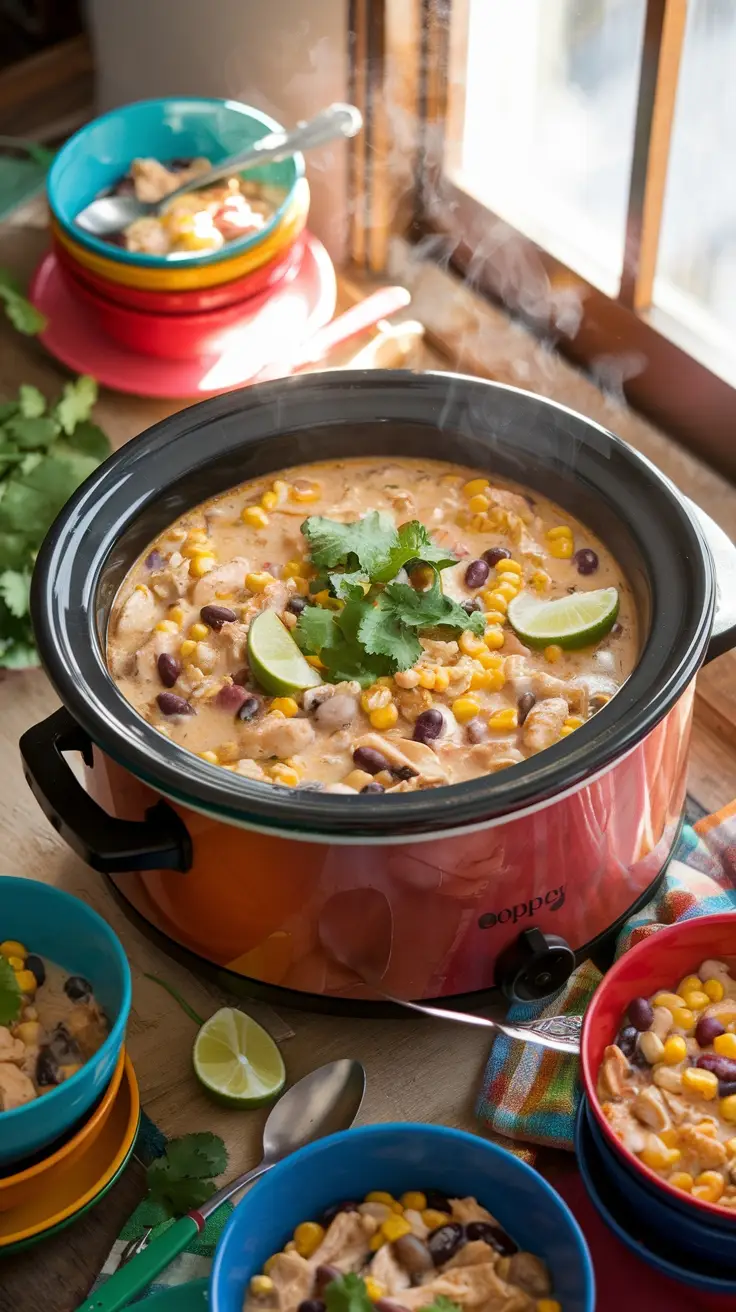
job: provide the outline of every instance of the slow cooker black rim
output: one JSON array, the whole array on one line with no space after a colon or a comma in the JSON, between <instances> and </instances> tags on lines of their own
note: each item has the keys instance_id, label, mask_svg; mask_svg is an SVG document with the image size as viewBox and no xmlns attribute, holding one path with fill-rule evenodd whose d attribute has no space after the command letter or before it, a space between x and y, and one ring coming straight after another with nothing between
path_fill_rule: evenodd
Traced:
<instances>
[{"instance_id":1,"label":"slow cooker black rim","mask_svg":"<svg viewBox=\"0 0 736 1312\"><path fill-rule=\"evenodd\" d=\"M31 604L36 639L44 667L66 707L103 752L166 797L227 821L291 836L349 842L432 836L487 824L581 786L636 746L668 712L691 681L704 657L716 605L713 566L704 535L673 486L641 455L596 423L554 402L505 385L453 374L366 371L312 375L265 384L205 401L169 417L126 444L90 477L60 514L43 544L34 573ZM210 765L166 739L140 717L118 691L105 667L98 631L98 591L104 565L125 530L178 478L265 440L299 438L306 428L349 428L363 412L364 422L430 426L454 442L482 443L484 454L534 460L535 477L548 467L575 487L559 449L571 443L575 460L601 459L629 480L628 496L673 522L667 560L661 547L647 563L657 582L650 633L635 670L614 699L572 737L513 769L448 788L383 797L346 797L261 785ZM502 433L486 431L497 420L502 403L523 408L529 428L541 417L543 427L533 438L551 448L543 454L524 446L528 435L515 433L513 447ZM689 601L689 616L677 619L662 593L668 587ZM632 525L626 505L616 503L615 512L639 541L652 524ZM251 423L250 433L227 429L235 420ZM276 470L288 462L281 459L265 468ZM165 463L169 478L165 480L156 462ZM208 440L206 456L201 455L205 428Z\"/></svg>"}]
</instances>

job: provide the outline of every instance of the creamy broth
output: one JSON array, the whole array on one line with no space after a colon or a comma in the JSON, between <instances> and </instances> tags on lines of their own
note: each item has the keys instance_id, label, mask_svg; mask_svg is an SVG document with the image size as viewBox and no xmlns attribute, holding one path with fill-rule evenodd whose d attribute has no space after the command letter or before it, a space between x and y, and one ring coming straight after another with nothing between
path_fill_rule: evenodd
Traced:
<instances>
[{"instance_id":1,"label":"creamy broth","mask_svg":"<svg viewBox=\"0 0 736 1312\"><path fill-rule=\"evenodd\" d=\"M548 500L458 466L431 460L372 458L305 465L241 485L185 514L155 541L128 574L113 605L108 634L108 666L121 691L144 718L179 745L215 763L258 780L290 786L321 786L337 792L404 791L455 783L512 766L575 731L614 694L636 664L638 640L634 600L620 566L591 531ZM441 593L465 607L478 632L431 627L419 633L419 654L410 666L372 680L345 678L283 697L268 696L247 666L248 625L267 608L299 637L305 603L340 612L341 602L315 581L302 524L311 515L350 525L373 511L385 511L398 526L419 520L436 546L458 560L441 570ZM547 600L608 587L618 591L618 618L600 640L579 650L564 650L554 642L538 650L523 643L510 625L506 608L519 591ZM420 592L433 581L427 566L399 575ZM212 606L225 609L226 621L206 623ZM328 679L317 652L307 658Z\"/></svg>"}]
</instances>

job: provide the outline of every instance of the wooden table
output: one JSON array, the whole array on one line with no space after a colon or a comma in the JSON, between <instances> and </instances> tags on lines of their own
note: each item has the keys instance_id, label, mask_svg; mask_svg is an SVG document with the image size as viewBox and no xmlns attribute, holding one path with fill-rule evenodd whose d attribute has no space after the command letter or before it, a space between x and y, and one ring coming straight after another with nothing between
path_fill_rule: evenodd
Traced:
<instances>
[{"instance_id":1,"label":"wooden table","mask_svg":"<svg viewBox=\"0 0 736 1312\"><path fill-rule=\"evenodd\" d=\"M21 732L53 709L57 701L43 673L9 674L0 684L0 757L3 785L0 833L4 872L45 879L82 896L105 914L124 942L134 974L134 998L128 1040L146 1111L168 1136L206 1127L224 1135L233 1170L242 1170L258 1160L264 1114L232 1112L215 1107L201 1092L189 1068L195 1026L167 994L142 976L149 971L174 983L199 1013L208 1014L222 1001L221 995L156 949L127 921L98 876L83 866L47 824L22 777L17 747ZM477 1031L430 1022L357 1021L295 1013L281 1017L295 1032L283 1047L290 1081L318 1064L346 1054L361 1059L369 1076L362 1120L420 1119L476 1130L473 1107L488 1049ZM99 1207L61 1235L26 1254L4 1260L0 1268L0 1312L71 1312L85 1295L122 1224L142 1193L143 1170L134 1163ZM690 791L705 810L736 796L736 712L732 718L734 660L724 657L701 676ZM668 472L736 537L736 498L724 481L626 411L620 421L633 444L657 453ZM34 382L49 395L59 390L66 376L34 341L18 337L3 323L0 327L0 400L15 393L20 382ZM178 407L169 403L105 394L96 415L117 445ZM46 232L25 219L0 227L0 265L26 278L46 245ZM489 328L492 358L478 347L472 367L481 374L503 373L501 339L505 331L508 359L519 360L528 340L497 311L474 303L472 314ZM592 413L605 399L570 367L547 356L545 386L529 366L525 382ZM425 274L405 270L430 327L435 345L426 356L427 363L447 369L458 355L468 369L466 337L454 344L446 326L431 327L435 290L428 297ZM457 297L458 310L468 314L467 295L444 275L443 294ZM346 303L360 294L360 288L345 278L340 294ZM552 387L549 370L557 371L557 387Z\"/></svg>"}]
</instances>

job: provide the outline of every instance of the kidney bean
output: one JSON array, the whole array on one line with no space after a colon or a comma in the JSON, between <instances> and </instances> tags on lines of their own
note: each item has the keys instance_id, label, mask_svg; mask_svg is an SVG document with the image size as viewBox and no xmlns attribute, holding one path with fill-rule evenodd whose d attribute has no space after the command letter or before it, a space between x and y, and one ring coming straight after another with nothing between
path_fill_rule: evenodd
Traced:
<instances>
[{"instance_id":1,"label":"kidney bean","mask_svg":"<svg viewBox=\"0 0 736 1312\"><path fill-rule=\"evenodd\" d=\"M248 667L246 666L237 671L232 677L234 684L246 687L250 681L250 672Z\"/></svg>"},{"instance_id":2,"label":"kidney bean","mask_svg":"<svg viewBox=\"0 0 736 1312\"><path fill-rule=\"evenodd\" d=\"M357 747L353 753L353 760L355 765L359 768L364 770L370 774L374 775L384 770L390 770L390 766L386 757L380 752L375 749L368 747Z\"/></svg>"},{"instance_id":3,"label":"kidney bean","mask_svg":"<svg viewBox=\"0 0 736 1312\"><path fill-rule=\"evenodd\" d=\"M431 1269L433 1265L433 1260L427 1244L411 1233L400 1237L393 1245L393 1253L402 1266L409 1275L418 1275Z\"/></svg>"},{"instance_id":4,"label":"kidney bean","mask_svg":"<svg viewBox=\"0 0 736 1312\"><path fill-rule=\"evenodd\" d=\"M326 1312L326 1305L324 1301L318 1298L310 1298L302 1301L298 1306L297 1312Z\"/></svg>"},{"instance_id":5,"label":"kidney bean","mask_svg":"<svg viewBox=\"0 0 736 1312\"><path fill-rule=\"evenodd\" d=\"M420 742L426 745L441 736L444 728L444 718L441 712L435 708L430 708L419 715L415 722L412 736L415 741Z\"/></svg>"},{"instance_id":6,"label":"kidney bean","mask_svg":"<svg viewBox=\"0 0 736 1312\"><path fill-rule=\"evenodd\" d=\"M511 553L508 549L501 547L494 547L487 550L483 553L483 558L487 563L491 567L495 566L501 559L511 559Z\"/></svg>"},{"instance_id":7,"label":"kidney bean","mask_svg":"<svg viewBox=\"0 0 736 1312\"><path fill-rule=\"evenodd\" d=\"M479 716L477 716L465 724L465 731L467 740L472 744L476 744L485 742L489 735L487 723Z\"/></svg>"},{"instance_id":8,"label":"kidney bean","mask_svg":"<svg viewBox=\"0 0 736 1312\"><path fill-rule=\"evenodd\" d=\"M466 1237L469 1242L480 1240L488 1244L504 1256L510 1256L518 1251L518 1246L512 1238L500 1227L491 1223L482 1221L470 1222L466 1227Z\"/></svg>"},{"instance_id":9,"label":"kidney bean","mask_svg":"<svg viewBox=\"0 0 736 1312\"><path fill-rule=\"evenodd\" d=\"M215 705L233 714L237 714L249 695L244 688L234 684L222 686L215 699Z\"/></svg>"},{"instance_id":10,"label":"kidney bean","mask_svg":"<svg viewBox=\"0 0 736 1312\"><path fill-rule=\"evenodd\" d=\"M40 956L31 953L26 959L25 964L25 968L31 971L34 976L38 987L44 984L46 977L46 973L45 964Z\"/></svg>"},{"instance_id":11,"label":"kidney bean","mask_svg":"<svg viewBox=\"0 0 736 1312\"><path fill-rule=\"evenodd\" d=\"M321 1297L326 1287L335 1280L340 1279L343 1273L337 1267L327 1264L323 1264L317 1267L315 1274L315 1293L317 1297ZM357 1210L357 1204L347 1203L349 1204L339 1204L326 1210L323 1217L323 1224L326 1228L340 1211Z\"/></svg>"},{"instance_id":12,"label":"kidney bean","mask_svg":"<svg viewBox=\"0 0 736 1312\"><path fill-rule=\"evenodd\" d=\"M697 1042L701 1048L710 1046L716 1037L726 1032L725 1027L714 1017L703 1017L699 1021L696 1027L695 1036Z\"/></svg>"},{"instance_id":13,"label":"kidney bean","mask_svg":"<svg viewBox=\"0 0 736 1312\"><path fill-rule=\"evenodd\" d=\"M632 1025L621 1028L616 1039L616 1044L628 1059L632 1056L636 1047L638 1035L638 1030Z\"/></svg>"},{"instance_id":14,"label":"kidney bean","mask_svg":"<svg viewBox=\"0 0 736 1312\"><path fill-rule=\"evenodd\" d=\"M729 1081L719 1081L719 1087L718 1091L720 1099L736 1094L736 1080Z\"/></svg>"},{"instance_id":15,"label":"kidney bean","mask_svg":"<svg viewBox=\"0 0 736 1312\"><path fill-rule=\"evenodd\" d=\"M293 595L287 603L286 609L291 613L298 616L302 614L307 605L307 599L298 594Z\"/></svg>"},{"instance_id":16,"label":"kidney bean","mask_svg":"<svg viewBox=\"0 0 736 1312\"><path fill-rule=\"evenodd\" d=\"M245 699L237 712L237 718L242 721L247 722L255 718L261 709L262 704L260 698L251 693L247 693Z\"/></svg>"},{"instance_id":17,"label":"kidney bean","mask_svg":"<svg viewBox=\"0 0 736 1312\"><path fill-rule=\"evenodd\" d=\"M468 564L465 573L465 580L466 586L473 589L477 589L483 586L486 582L488 578L490 570L490 566L486 559L475 559Z\"/></svg>"},{"instance_id":18,"label":"kidney bean","mask_svg":"<svg viewBox=\"0 0 736 1312\"><path fill-rule=\"evenodd\" d=\"M523 725L529 713L536 701L535 695L528 691L520 696L517 703L518 719L518 725Z\"/></svg>"},{"instance_id":19,"label":"kidney bean","mask_svg":"<svg viewBox=\"0 0 736 1312\"><path fill-rule=\"evenodd\" d=\"M719 1082L736 1082L736 1060L713 1053L704 1053L699 1056L696 1064L701 1069L707 1070L715 1074Z\"/></svg>"},{"instance_id":20,"label":"kidney bean","mask_svg":"<svg viewBox=\"0 0 736 1312\"><path fill-rule=\"evenodd\" d=\"M235 621L237 617L235 612L231 609L227 607L213 604L207 604L200 609L200 617L202 622L215 632L219 632L225 623L230 623Z\"/></svg>"},{"instance_id":21,"label":"kidney bean","mask_svg":"<svg viewBox=\"0 0 736 1312\"><path fill-rule=\"evenodd\" d=\"M574 554L573 559L579 574L584 575L589 575L594 573L598 570L599 564L599 559L597 553L593 550L589 548L581 548Z\"/></svg>"},{"instance_id":22,"label":"kidney bean","mask_svg":"<svg viewBox=\"0 0 736 1312\"><path fill-rule=\"evenodd\" d=\"M449 1198L443 1193L437 1190L430 1189L425 1191L425 1195L428 1209L441 1212L447 1214L451 1212Z\"/></svg>"},{"instance_id":23,"label":"kidney bean","mask_svg":"<svg viewBox=\"0 0 736 1312\"><path fill-rule=\"evenodd\" d=\"M165 564L164 557L157 550L153 550L147 557L145 561L145 566L151 571L157 571L163 568Z\"/></svg>"},{"instance_id":24,"label":"kidney bean","mask_svg":"<svg viewBox=\"0 0 736 1312\"><path fill-rule=\"evenodd\" d=\"M628 1019L631 1025L637 1030L641 1032L649 1029L653 1020L653 1009L651 1004L645 997L636 997L629 1005L627 1013Z\"/></svg>"},{"instance_id":25,"label":"kidney bean","mask_svg":"<svg viewBox=\"0 0 736 1312\"><path fill-rule=\"evenodd\" d=\"M376 781L371 781L360 790L361 794L377 794L386 792L384 786Z\"/></svg>"},{"instance_id":26,"label":"kidney bean","mask_svg":"<svg viewBox=\"0 0 736 1312\"><path fill-rule=\"evenodd\" d=\"M481 600L477 597L468 600L462 603L462 608L466 613L470 615L482 610L483 606Z\"/></svg>"},{"instance_id":27,"label":"kidney bean","mask_svg":"<svg viewBox=\"0 0 736 1312\"><path fill-rule=\"evenodd\" d=\"M182 715L189 715L195 713L194 708L189 705L183 698L170 692L166 692L158 694L156 700L160 710L165 716Z\"/></svg>"},{"instance_id":28,"label":"kidney bean","mask_svg":"<svg viewBox=\"0 0 736 1312\"><path fill-rule=\"evenodd\" d=\"M464 1228L460 1223L450 1222L432 1231L427 1241L428 1246L434 1265L438 1267L451 1259L461 1246L464 1240Z\"/></svg>"},{"instance_id":29,"label":"kidney bean","mask_svg":"<svg viewBox=\"0 0 736 1312\"><path fill-rule=\"evenodd\" d=\"M399 767L391 767L391 773L393 778L398 781L406 781L416 776L418 772L410 767L408 766L403 766Z\"/></svg>"},{"instance_id":30,"label":"kidney bean","mask_svg":"<svg viewBox=\"0 0 736 1312\"><path fill-rule=\"evenodd\" d=\"M181 672L181 663L173 656L168 653L161 653L158 658L157 663L158 673L161 681L165 687L170 688L174 686Z\"/></svg>"}]
</instances>

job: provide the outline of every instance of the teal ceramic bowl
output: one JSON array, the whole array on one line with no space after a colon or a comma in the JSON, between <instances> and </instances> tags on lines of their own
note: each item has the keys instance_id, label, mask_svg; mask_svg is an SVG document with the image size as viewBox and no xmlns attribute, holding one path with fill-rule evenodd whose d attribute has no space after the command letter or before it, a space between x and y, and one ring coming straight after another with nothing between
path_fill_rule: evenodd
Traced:
<instances>
[{"instance_id":1,"label":"teal ceramic bowl","mask_svg":"<svg viewBox=\"0 0 736 1312\"><path fill-rule=\"evenodd\" d=\"M0 938L21 940L29 950L58 964L71 974L80 974L90 981L99 1002L111 1022L111 1032L95 1055L74 1075L39 1098L16 1109L0 1112L0 1169L31 1156L60 1138L89 1112L110 1081L123 1041L131 1003L131 976L124 949L108 924L83 901L40 881L0 875Z\"/></svg>"},{"instance_id":2,"label":"teal ceramic bowl","mask_svg":"<svg viewBox=\"0 0 736 1312\"><path fill-rule=\"evenodd\" d=\"M47 195L53 215L71 239L88 249L119 263L158 268L186 267L228 260L261 242L276 227L286 211L304 169L303 155L248 170L248 178L285 188L283 202L262 229L227 243L216 252L165 256L131 252L91 235L75 224L75 216L97 196L120 180L135 157L152 157L164 162L175 158L208 157L214 164L246 149L268 133L282 130L282 125L254 108L229 100L177 97L142 101L118 108L82 127L57 153L47 177Z\"/></svg>"}]
</instances>

